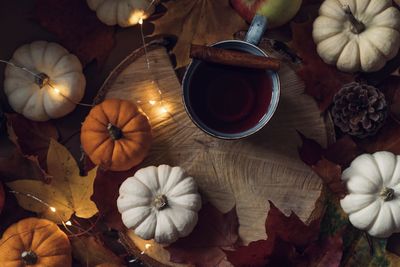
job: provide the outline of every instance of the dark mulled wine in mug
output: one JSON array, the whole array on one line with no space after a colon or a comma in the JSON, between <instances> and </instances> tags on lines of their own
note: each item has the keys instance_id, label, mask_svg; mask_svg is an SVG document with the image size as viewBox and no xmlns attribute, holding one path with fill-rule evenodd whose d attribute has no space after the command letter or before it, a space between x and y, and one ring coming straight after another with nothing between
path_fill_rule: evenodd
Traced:
<instances>
[{"instance_id":1,"label":"dark mulled wine in mug","mask_svg":"<svg viewBox=\"0 0 400 267\"><path fill-rule=\"evenodd\" d=\"M230 66L198 60L193 60L187 68L182 84L184 105L187 113L195 125L210 135L218 138L232 140L246 137L251 135L258 131L267 124L272 117L279 103L280 89L279 76L277 72L273 71L243 67ZM213 47L238 51L264 57L269 57L266 53L253 44L247 42L236 40L227 40L212 45Z\"/></svg>"},{"instance_id":2,"label":"dark mulled wine in mug","mask_svg":"<svg viewBox=\"0 0 400 267\"><path fill-rule=\"evenodd\" d=\"M187 99L196 118L209 128L217 132L232 134L244 132L256 126L267 113L271 100L273 84L270 75L264 70L239 67L228 66L205 62L201 62L196 68L196 72L192 75Z\"/></svg>"}]
</instances>

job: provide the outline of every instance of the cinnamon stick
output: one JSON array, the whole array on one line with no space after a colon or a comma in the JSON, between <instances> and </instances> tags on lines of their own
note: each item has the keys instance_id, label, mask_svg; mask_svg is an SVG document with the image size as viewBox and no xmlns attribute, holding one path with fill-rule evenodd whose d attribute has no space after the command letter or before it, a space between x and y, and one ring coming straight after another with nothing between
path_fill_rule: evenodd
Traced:
<instances>
[{"instance_id":1,"label":"cinnamon stick","mask_svg":"<svg viewBox=\"0 0 400 267\"><path fill-rule=\"evenodd\" d=\"M196 59L208 62L221 64L225 65L243 67L250 68L271 70L278 71L280 67L280 60L273 58L254 55L248 53L232 50L230 50L212 47L192 44L190 51L190 57Z\"/></svg>"}]
</instances>

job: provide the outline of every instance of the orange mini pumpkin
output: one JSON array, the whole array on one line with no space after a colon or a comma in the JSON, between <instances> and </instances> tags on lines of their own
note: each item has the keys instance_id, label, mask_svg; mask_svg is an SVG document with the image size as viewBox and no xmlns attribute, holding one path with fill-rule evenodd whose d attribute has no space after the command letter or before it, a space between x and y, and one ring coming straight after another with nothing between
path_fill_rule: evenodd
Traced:
<instances>
[{"instance_id":1,"label":"orange mini pumpkin","mask_svg":"<svg viewBox=\"0 0 400 267\"><path fill-rule=\"evenodd\" d=\"M139 164L146 156L150 148L152 139L151 128L150 124L146 115L140 111L138 107L133 103L125 100L113 99L108 99L91 109L83 124L81 131L81 142L83 149L92 161L94 163L106 169L114 171L125 171Z\"/></svg>"},{"instance_id":2,"label":"orange mini pumpkin","mask_svg":"<svg viewBox=\"0 0 400 267\"><path fill-rule=\"evenodd\" d=\"M4 233L0 243L0 266L14 267L29 266L70 267L72 263L70 243L66 234L54 223L45 219L33 218L26 218L10 226Z\"/></svg>"}]
</instances>

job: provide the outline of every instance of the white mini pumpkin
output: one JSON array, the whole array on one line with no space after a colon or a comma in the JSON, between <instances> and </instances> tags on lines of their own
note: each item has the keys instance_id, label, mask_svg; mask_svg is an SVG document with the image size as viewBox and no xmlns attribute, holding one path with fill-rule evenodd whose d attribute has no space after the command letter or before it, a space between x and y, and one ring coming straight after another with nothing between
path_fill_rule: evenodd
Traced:
<instances>
[{"instance_id":1,"label":"white mini pumpkin","mask_svg":"<svg viewBox=\"0 0 400 267\"><path fill-rule=\"evenodd\" d=\"M372 236L385 238L396 232L400 232L400 157L388 152L383 151L372 154L365 154L358 156L342 174L342 180L346 181L347 187L349 193L345 198L340 201L341 206L346 213L349 214L349 220L357 228L367 231Z\"/></svg>"},{"instance_id":2,"label":"white mini pumpkin","mask_svg":"<svg viewBox=\"0 0 400 267\"><path fill-rule=\"evenodd\" d=\"M97 15L98 19L107 25L115 25L117 24L122 27L126 27L134 25L138 23L141 18L144 19L153 13L155 9L154 7L155 5L154 1L148 0L87 0L88 5L94 12L95 10Z\"/></svg>"},{"instance_id":3,"label":"white mini pumpkin","mask_svg":"<svg viewBox=\"0 0 400 267\"><path fill-rule=\"evenodd\" d=\"M86 82L85 78L82 72L82 66L78 58L56 43L51 43L43 41L36 41L32 43L24 45L17 49L14 53L11 61L18 66L24 67L41 77L41 79L20 69L8 65L5 71L4 91L12 108L17 112L22 114L27 118L36 121L43 121L64 116L74 110L76 103L80 101L84 94Z\"/></svg>"},{"instance_id":4,"label":"white mini pumpkin","mask_svg":"<svg viewBox=\"0 0 400 267\"><path fill-rule=\"evenodd\" d=\"M168 244L174 242L179 238L189 235L197 223L198 217L198 212L201 207L201 198L197 190L197 186L193 178L185 175L183 169L179 167L171 167L167 165L160 165L159 167L151 166L138 170L133 177L130 177L122 183L119 193L119 197L117 201L118 210L122 215L122 220L125 226L134 230L135 234L145 240L154 239L157 243Z\"/></svg>"},{"instance_id":5,"label":"white mini pumpkin","mask_svg":"<svg viewBox=\"0 0 400 267\"><path fill-rule=\"evenodd\" d=\"M392 5L392 0L326 0L321 6L319 12L319 16L315 21L313 27L313 37L316 44L318 53L325 62L329 64L336 65L339 70L349 72L355 72L359 71L370 72L380 70L386 63L386 62L396 56L400 46L400 12Z\"/></svg>"}]
</instances>

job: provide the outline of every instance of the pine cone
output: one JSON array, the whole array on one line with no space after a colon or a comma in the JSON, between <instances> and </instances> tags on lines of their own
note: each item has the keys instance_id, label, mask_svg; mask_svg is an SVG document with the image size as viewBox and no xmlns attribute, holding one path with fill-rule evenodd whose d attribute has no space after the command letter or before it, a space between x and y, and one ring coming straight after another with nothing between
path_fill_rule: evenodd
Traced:
<instances>
[{"instance_id":1,"label":"pine cone","mask_svg":"<svg viewBox=\"0 0 400 267\"><path fill-rule=\"evenodd\" d=\"M383 125L387 116L388 112L387 104L383 93L373 86L353 82L343 86L343 87L335 96L333 105L331 112L335 125L340 128L343 133L362 138L376 134L377 132Z\"/></svg>"}]
</instances>

